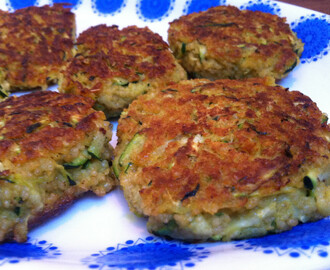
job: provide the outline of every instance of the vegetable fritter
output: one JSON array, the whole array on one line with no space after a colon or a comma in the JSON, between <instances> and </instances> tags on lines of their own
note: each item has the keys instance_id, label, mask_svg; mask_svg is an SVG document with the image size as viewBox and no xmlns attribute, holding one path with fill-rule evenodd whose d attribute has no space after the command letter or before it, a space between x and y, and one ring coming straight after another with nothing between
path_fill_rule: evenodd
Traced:
<instances>
[{"instance_id":1,"label":"vegetable fritter","mask_svg":"<svg viewBox=\"0 0 330 270\"><path fill-rule=\"evenodd\" d=\"M86 192L91 191L100 196L104 195L113 188L115 183L110 171L109 163L113 154L113 150L109 143L112 134L103 112L96 111L92 108L94 101L88 98L48 91L40 91L19 97L12 96L0 103L0 241L13 238L16 242L22 242L26 240L28 228L58 213L76 198Z\"/></svg>"},{"instance_id":2,"label":"vegetable fritter","mask_svg":"<svg viewBox=\"0 0 330 270\"><path fill-rule=\"evenodd\" d=\"M303 44L291 30L285 19L268 13L264 13L259 11L241 10L232 6L218 6L199 13L193 13L179 18L171 23L168 32L168 39L170 46L175 56L186 70L191 77L197 78L220 79L226 78L233 79L238 79L252 77L261 77L270 76L276 79L280 79L286 76L298 63L303 50Z\"/></svg>"},{"instance_id":3,"label":"vegetable fritter","mask_svg":"<svg viewBox=\"0 0 330 270\"><path fill-rule=\"evenodd\" d=\"M59 84L59 90L63 92L92 97L96 102L96 108L104 111L108 117L118 116L124 108L128 106L137 96L145 93L155 88L164 87L170 83L179 81L186 78L186 73L183 69L177 62L171 53L168 46L159 35L154 33L147 28L140 28L132 26L119 30L117 26L97 25L99 26L92 27L81 33L77 40L77 50L75 56L72 60L63 74L63 78Z\"/></svg>"},{"instance_id":4,"label":"vegetable fritter","mask_svg":"<svg viewBox=\"0 0 330 270\"><path fill-rule=\"evenodd\" d=\"M291 228L301 222L314 221L330 214L330 146L329 139L330 131L326 116L322 114L313 101L298 91L289 91L275 84L272 77L240 80L222 80L212 81L201 79L180 82L162 90L141 96L122 113L118 125L118 144L116 148L113 168L122 188L131 210L137 214L149 217L148 228L153 233L191 241L196 240L229 240L264 235L270 232L280 232Z\"/></svg>"},{"instance_id":5,"label":"vegetable fritter","mask_svg":"<svg viewBox=\"0 0 330 270\"><path fill-rule=\"evenodd\" d=\"M13 90L20 90L38 88L46 89L48 85L56 83L61 69L68 58L72 57L73 43L75 39L75 17L69 8L65 8L59 4L54 4L53 6L29 7L18 10L12 13L0 11L0 87L2 91Z\"/></svg>"}]
</instances>

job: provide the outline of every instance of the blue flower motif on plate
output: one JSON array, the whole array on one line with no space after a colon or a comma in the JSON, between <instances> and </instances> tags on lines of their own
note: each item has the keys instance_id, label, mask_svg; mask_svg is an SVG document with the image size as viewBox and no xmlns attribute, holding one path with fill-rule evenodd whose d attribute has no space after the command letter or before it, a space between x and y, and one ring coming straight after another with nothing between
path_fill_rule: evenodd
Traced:
<instances>
[{"instance_id":1,"label":"blue flower motif on plate","mask_svg":"<svg viewBox=\"0 0 330 270\"><path fill-rule=\"evenodd\" d=\"M10 11L12 11L18 9L24 8L30 6L37 5L38 3L38 1L36 0L7 0L6 3L6 5Z\"/></svg>"},{"instance_id":2,"label":"blue flower motif on plate","mask_svg":"<svg viewBox=\"0 0 330 270\"><path fill-rule=\"evenodd\" d=\"M29 240L25 243L19 243L11 242L0 244L0 266L1 266L7 263L12 264L16 264L22 261L38 260L45 259L51 259L59 257L61 255L61 251L57 247L50 243L44 240L40 240L34 239L36 240Z\"/></svg>"},{"instance_id":3,"label":"blue flower motif on plate","mask_svg":"<svg viewBox=\"0 0 330 270\"><path fill-rule=\"evenodd\" d=\"M330 250L330 218L326 218L317 222L304 224L294 227L292 230L281 233L258 238L254 238L237 242L235 246L238 248L246 250L251 250L257 252L262 252L265 254L275 254L279 256L288 256L292 258L309 257L316 255L322 258L328 258Z\"/></svg>"},{"instance_id":4,"label":"blue flower motif on plate","mask_svg":"<svg viewBox=\"0 0 330 270\"><path fill-rule=\"evenodd\" d=\"M174 0L139 0L136 5L137 11L139 18L145 21L149 21L152 22L156 21L160 21L164 18L169 16L170 12L173 10Z\"/></svg>"},{"instance_id":5,"label":"blue flower motif on plate","mask_svg":"<svg viewBox=\"0 0 330 270\"><path fill-rule=\"evenodd\" d=\"M300 38L304 44L304 50L301 57L301 63L306 63L315 62L328 54L330 49L330 16L324 15L320 16L316 16L314 13L309 16L303 16L297 21L291 23L291 27L293 31L297 33L298 38Z\"/></svg>"},{"instance_id":6,"label":"blue flower motif on plate","mask_svg":"<svg viewBox=\"0 0 330 270\"><path fill-rule=\"evenodd\" d=\"M212 7L220 5L224 5L226 4L226 0L209 0L205 1L195 0L189 0L185 2L185 8L184 6L183 13L185 14L189 14L195 12L204 11Z\"/></svg>"},{"instance_id":7,"label":"blue flower motif on plate","mask_svg":"<svg viewBox=\"0 0 330 270\"><path fill-rule=\"evenodd\" d=\"M92 0L92 8L94 11L96 13L101 16L112 15L114 15L120 13L125 6L126 8L126 4L127 0Z\"/></svg>"},{"instance_id":8,"label":"blue flower motif on plate","mask_svg":"<svg viewBox=\"0 0 330 270\"><path fill-rule=\"evenodd\" d=\"M140 238L136 241L128 240L123 244L118 244L117 247L109 247L105 250L97 252L82 260L83 264L87 265L91 269L102 269L102 270L115 268L120 269L173 269L171 270L178 269L191 268L195 266L196 262L200 261L208 257L210 253L204 246L200 245L183 243L174 241L168 241L151 236L144 239Z\"/></svg>"},{"instance_id":9,"label":"blue flower motif on plate","mask_svg":"<svg viewBox=\"0 0 330 270\"><path fill-rule=\"evenodd\" d=\"M61 3L70 4L68 5L63 5L66 7L71 7L73 9L77 8L82 2L84 0L64 0L66 1L60 0L53 0L53 3Z\"/></svg>"},{"instance_id":10,"label":"blue flower motif on plate","mask_svg":"<svg viewBox=\"0 0 330 270\"><path fill-rule=\"evenodd\" d=\"M273 14L274 15L280 15L280 12L281 10L277 4L277 3L274 2L269 0L266 1L262 0L257 0L253 1L249 1L247 4L240 6L240 9L244 10L245 9L253 11L260 11Z\"/></svg>"}]
</instances>

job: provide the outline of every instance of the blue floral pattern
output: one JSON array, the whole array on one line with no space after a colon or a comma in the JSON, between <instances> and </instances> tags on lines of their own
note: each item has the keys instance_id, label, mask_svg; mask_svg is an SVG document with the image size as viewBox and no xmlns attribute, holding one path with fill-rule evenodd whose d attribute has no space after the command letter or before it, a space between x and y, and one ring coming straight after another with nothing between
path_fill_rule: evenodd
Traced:
<instances>
[{"instance_id":1,"label":"blue floral pattern","mask_svg":"<svg viewBox=\"0 0 330 270\"><path fill-rule=\"evenodd\" d=\"M128 0L92 0L92 8L96 14L97 13L100 16L112 15L112 16L116 14L121 12L124 7L126 7L126 1Z\"/></svg>"},{"instance_id":2,"label":"blue floral pattern","mask_svg":"<svg viewBox=\"0 0 330 270\"><path fill-rule=\"evenodd\" d=\"M144 239L140 238L136 241L128 240L123 244L118 244L117 247L109 247L82 260L83 263L91 269L102 269L102 270L115 268L124 269L181 269L194 267L196 263L208 257L210 252L201 245L186 244L184 243L173 241L167 241L151 236Z\"/></svg>"},{"instance_id":3,"label":"blue floral pattern","mask_svg":"<svg viewBox=\"0 0 330 270\"><path fill-rule=\"evenodd\" d=\"M253 11L260 11L273 14L274 15L280 15L280 12L281 10L277 3L267 0L268 1L260 0L257 0L253 1L249 1L247 4L240 6L240 9L244 10L245 9Z\"/></svg>"},{"instance_id":4,"label":"blue floral pattern","mask_svg":"<svg viewBox=\"0 0 330 270\"><path fill-rule=\"evenodd\" d=\"M17 9L24 8L30 6L36 5L38 4L37 0L7 0L6 3L6 5L10 11L16 10Z\"/></svg>"},{"instance_id":5,"label":"blue floral pattern","mask_svg":"<svg viewBox=\"0 0 330 270\"><path fill-rule=\"evenodd\" d=\"M301 63L309 63L313 61L315 62L328 54L330 49L330 17L326 15L318 16L312 14L309 16L302 16L298 21L290 23L293 30L302 41L304 44L304 49L303 53L301 57Z\"/></svg>"},{"instance_id":6,"label":"blue floral pattern","mask_svg":"<svg viewBox=\"0 0 330 270\"><path fill-rule=\"evenodd\" d=\"M323 258L328 258L330 250L330 219L327 218L317 222L304 224L294 227L292 230L284 232L280 234L270 235L264 237L248 239L249 240L238 242L235 246L238 248L245 250L252 250L258 252L262 252L265 254L275 254L279 256L289 256L293 258L297 258L302 256L309 257L316 255Z\"/></svg>"},{"instance_id":7,"label":"blue floral pattern","mask_svg":"<svg viewBox=\"0 0 330 270\"><path fill-rule=\"evenodd\" d=\"M58 257L62 254L60 250L54 245L44 240L39 240L35 239L33 240L29 240L25 243L16 243L12 242L0 244L0 266L8 263L11 264L16 264L22 261L38 260L47 258L48 259L53 259Z\"/></svg>"},{"instance_id":8,"label":"blue floral pattern","mask_svg":"<svg viewBox=\"0 0 330 270\"><path fill-rule=\"evenodd\" d=\"M156 21L160 21L164 18L169 16L170 12L173 10L173 6L175 1L171 0L139 0L136 5L137 11L139 18L145 21L149 21L152 22Z\"/></svg>"},{"instance_id":9,"label":"blue floral pattern","mask_svg":"<svg viewBox=\"0 0 330 270\"><path fill-rule=\"evenodd\" d=\"M209 0L205 1L195 0L190 0L185 2L185 6L183 12L183 14L189 14L195 12L204 11L212 7L220 5L224 5L226 4L226 0Z\"/></svg>"}]
</instances>

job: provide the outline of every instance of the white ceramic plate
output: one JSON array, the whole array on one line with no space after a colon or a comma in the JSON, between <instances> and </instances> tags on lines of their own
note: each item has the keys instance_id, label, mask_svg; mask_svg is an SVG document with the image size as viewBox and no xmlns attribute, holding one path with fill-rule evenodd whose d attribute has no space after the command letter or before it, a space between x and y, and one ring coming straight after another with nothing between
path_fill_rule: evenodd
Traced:
<instances>
[{"instance_id":1,"label":"white ceramic plate","mask_svg":"<svg viewBox=\"0 0 330 270\"><path fill-rule=\"evenodd\" d=\"M0 245L0 269L136 269L237 269L306 269L330 269L330 218L324 219L319 222L301 225L286 233L247 240L225 243L212 243L190 244L158 238L146 232L146 219L136 217L130 213L121 191L117 189L103 198L97 198L91 195L81 199L65 212L30 232L28 242L24 244L7 243ZM71 2L77 18L77 27L78 33L93 25L104 23L109 25L116 24L122 27L129 25L147 26L154 31L160 33L166 41L168 23L183 14L208 8L213 5L226 4L235 5L242 9L251 9L271 12L287 18L288 22L305 44L305 50L302 56L302 63L279 84L292 90L298 90L311 97L317 104L321 110L329 114L330 87L330 16L290 5L264 0L222 0L212 1L190 0L186 1L174 0L54 0L1 0L0 9L11 10L30 5L52 4L54 2ZM111 144L116 144L116 136Z\"/></svg>"}]
</instances>

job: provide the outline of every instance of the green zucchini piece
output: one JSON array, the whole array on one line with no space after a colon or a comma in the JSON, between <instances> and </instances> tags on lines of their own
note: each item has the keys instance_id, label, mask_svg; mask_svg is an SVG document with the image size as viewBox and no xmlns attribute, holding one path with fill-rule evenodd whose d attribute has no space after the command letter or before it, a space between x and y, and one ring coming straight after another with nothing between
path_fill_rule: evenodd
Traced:
<instances>
[{"instance_id":1,"label":"green zucchini piece","mask_svg":"<svg viewBox=\"0 0 330 270\"><path fill-rule=\"evenodd\" d=\"M106 108L103 104L95 103L93 107L95 110L100 111L105 111L106 109Z\"/></svg>"},{"instance_id":2,"label":"green zucchini piece","mask_svg":"<svg viewBox=\"0 0 330 270\"><path fill-rule=\"evenodd\" d=\"M129 169L133 164L134 163L130 162L126 165L128 166L125 168L125 172L126 174Z\"/></svg>"},{"instance_id":3,"label":"green zucchini piece","mask_svg":"<svg viewBox=\"0 0 330 270\"><path fill-rule=\"evenodd\" d=\"M284 74L286 74L293 70L296 66L297 64L297 60L295 60L295 62L286 70L285 70Z\"/></svg>"},{"instance_id":4,"label":"green zucchini piece","mask_svg":"<svg viewBox=\"0 0 330 270\"><path fill-rule=\"evenodd\" d=\"M328 120L328 116L325 114L323 114L322 117L321 124L327 124Z\"/></svg>"},{"instance_id":5,"label":"green zucchini piece","mask_svg":"<svg viewBox=\"0 0 330 270\"><path fill-rule=\"evenodd\" d=\"M26 128L26 133L30 134L31 133L37 129L38 128L42 126L42 124L38 122L36 123L31 125Z\"/></svg>"},{"instance_id":6,"label":"green zucchini piece","mask_svg":"<svg viewBox=\"0 0 330 270\"><path fill-rule=\"evenodd\" d=\"M16 206L14 209L14 213L18 216L20 215L21 209L20 207Z\"/></svg>"},{"instance_id":7,"label":"green zucchini piece","mask_svg":"<svg viewBox=\"0 0 330 270\"><path fill-rule=\"evenodd\" d=\"M145 74L140 72L136 72L135 74L139 76L140 81L143 81L145 78Z\"/></svg>"},{"instance_id":8,"label":"green zucchini piece","mask_svg":"<svg viewBox=\"0 0 330 270\"><path fill-rule=\"evenodd\" d=\"M77 168L84 165L91 157L86 150L80 156L75 159L70 163L67 163L63 164L63 167L66 169L72 169Z\"/></svg>"},{"instance_id":9,"label":"green zucchini piece","mask_svg":"<svg viewBox=\"0 0 330 270\"><path fill-rule=\"evenodd\" d=\"M306 189L312 190L316 187L317 183L317 182L314 178L307 176L306 175L303 179L304 185Z\"/></svg>"},{"instance_id":10,"label":"green zucchini piece","mask_svg":"<svg viewBox=\"0 0 330 270\"><path fill-rule=\"evenodd\" d=\"M190 90L191 94L192 93L200 92L203 88L203 86L198 86Z\"/></svg>"},{"instance_id":11,"label":"green zucchini piece","mask_svg":"<svg viewBox=\"0 0 330 270\"><path fill-rule=\"evenodd\" d=\"M83 169L87 169L89 165L91 162L91 161L89 158L82 166L81 168Z\"/></svg>"},{"instance_id":12,"label":"green zucchini piece","mask_svg":"<svg viewBox=\"0 0 330 270\"><path fill-rule=\"evenodd\" d=\"M186 43L183 42L181 46L181 53L184 54L186 53Z\"/></svg>"},{"instance_id":13,"label":"green zucchini piece","mask_svg":"<svg viewBox=\"0 0 330 270\"><path fill-rule=\"evenodd\" d=\"M244 122L243 122L241 123L240 123L237 125L238 129L242 129L244 124Z\"/></svg>"},{"instance_id":14,"label":"green zucchini piece","mask_svg":"<svg viewBox=\"0 0 330 270\"><path fill-rule=\"evenodd\" d=\"M67 174L67 179L68 181L70 186L75 186L76 184L76 182L68 175Z\"/></svg>"},{"instance_id":15,"label":"green zucchini piece","mask_svg":"<svg viewBox=\"0 0 330 270\"><path fill-rule=\"evenodd\" d=\"M4 90L3 91L1 87L0 89L0 96L1 98L5 98L9 96Z\"/></svg>"},{"instance_id":16,"label":"green zucchini piece","mask_svg":"<svg viewBox=\"0 0 330 270\"><path fill-rule=\"evenodd\" d=\"M136 152L140 150L144 144L145 138L145 136L138 133L136 133L133 137L131 141L127 144L124 150L117 161L115 160L114 164L113 165L114 172L117 177L119 176L121 170L123 170L127 172L127 169L131 166L128 164L132 164L130 160L130 157L133 152Z\"/></svg>"},{"instance_id":17,"label":"green zucchini piece","mask_svg":"<svg viewBox=\"0 0 330 270\"><path fill-rule=\"evenodd\" d=\"M164 93L171 92L178 92L178 90L170 88L168 88L166 89L160 91Z\"/></svg>"},{"instance_id":18,"label":"green zucchini piece","mask_svg":"<svg viewBox=\"0 0 330 270\"><path fill-rule=\"evenodd\" d=\"M174 219L171 219L171 220L159 229L156 231L153 232L157 235L163 236L170 235L174 230L178 228L178 226Z\"/></svg>"},{"instance_id":19,"label":"green zucchini piece","mask_svg":"<svg viewBox=\"0 0 330 270\"><path fill-rule=\"evenodd\" d=\"M131 154L136 147L141 146L144 142L144 136L138 133L136 133L132 139L127 145L120 157L119 160L119 166L126 168L129 162L129 159Z\"/></svg>"},{"instance_id":20,"label":"green zucchini piece","mask_svg":"<svg viewBox=\"0 0 330 270\"><path fill-rule=\"evenodd\" d=\"M112 84L121 86L125 87L129 85L129 81L125 79L121 78L114 78L114 83Z\"/></svg>"},{"instance_id":21,"label":"green zucchini piece","mask_svg":"<svg viewBox=\"0 0 330 270\"><path fill-rule=\"evenodd\" d=\"M216 241L221 241L223 236L220 234L218 234L213 236L212 235L211 240Z\"/></svg>"},{"instance_id":22,"label":"green zucchini piece","mask_svg":"<svg viewBox=\"0 0 330 270\"><path fill-rule=\"evenodd\" d=\"M315 193L314 192L317 185L317 179L308 175L303 178L304 187L306 188L307 192L307 196L315 197Z\"/></svg>"},{"instance_id":23,"label":"green zucchini piece","mask_svg":"<svg viewBox=\"0 0 330 270\"><path fill-rule=\"evenodd\" d=\"M202 62L205 58L205 57L207 50L205 46L203 45L202 44L199 48L199 54L200 62Z\"/></svg>"},{"instance_id":24,"label":"green zucchini piece","mask_svg":"<svg viewBox=\"0 0 330 270\"><path fill-rule=\"evenodd\" d=\"M120 172L116 162L113 162L112 166L113 170L114 173L118 180Z\"/></svg>"},{"instance_id":25,"label":"green zucchini piece","mask_svg":"<svg viewBox=\"0 0 330 270\"><path fill-rule=\"evenodd\" d=\"M0 181L4 181L9 183L14 184L15 182L7 178L0 177Z\"/></svg>"},{"instance_id":26,"label":"green zucchini piece","mask_svg":"<svg viewBox=\"0 0 330 270\"><path fill-rule=\"evenodd\" d=\"M181 200L181 202L182 202L190 197L194 197L198 191L200 187L200 184L198 183L195 188L195 189L189 192L187 192Z\"/></svg>"},{"instance_id":27,"label":"green zucchini piece","mask_svg":"<svg viewBox=\"0 0 330 270\"><path fill-rule=\"evenodd\" d=\"M219 211L214 215L219 217L224 215L224 213L220 211Z\"/></svg>"},{"instance_id":28,"label":"green zucchini piece","mask_svg":"<svg viewBox=\"0 0 330 270\"><path fill-rule=\"evenodd\" d=\"M88 154L89 154L93 157L97 159L101 160L101 154L104 146L105 138L101 133L97 133L95 137L94 137L92 142L91 143L91 144L87 150Z\"/></svg>"}]
</instances>

